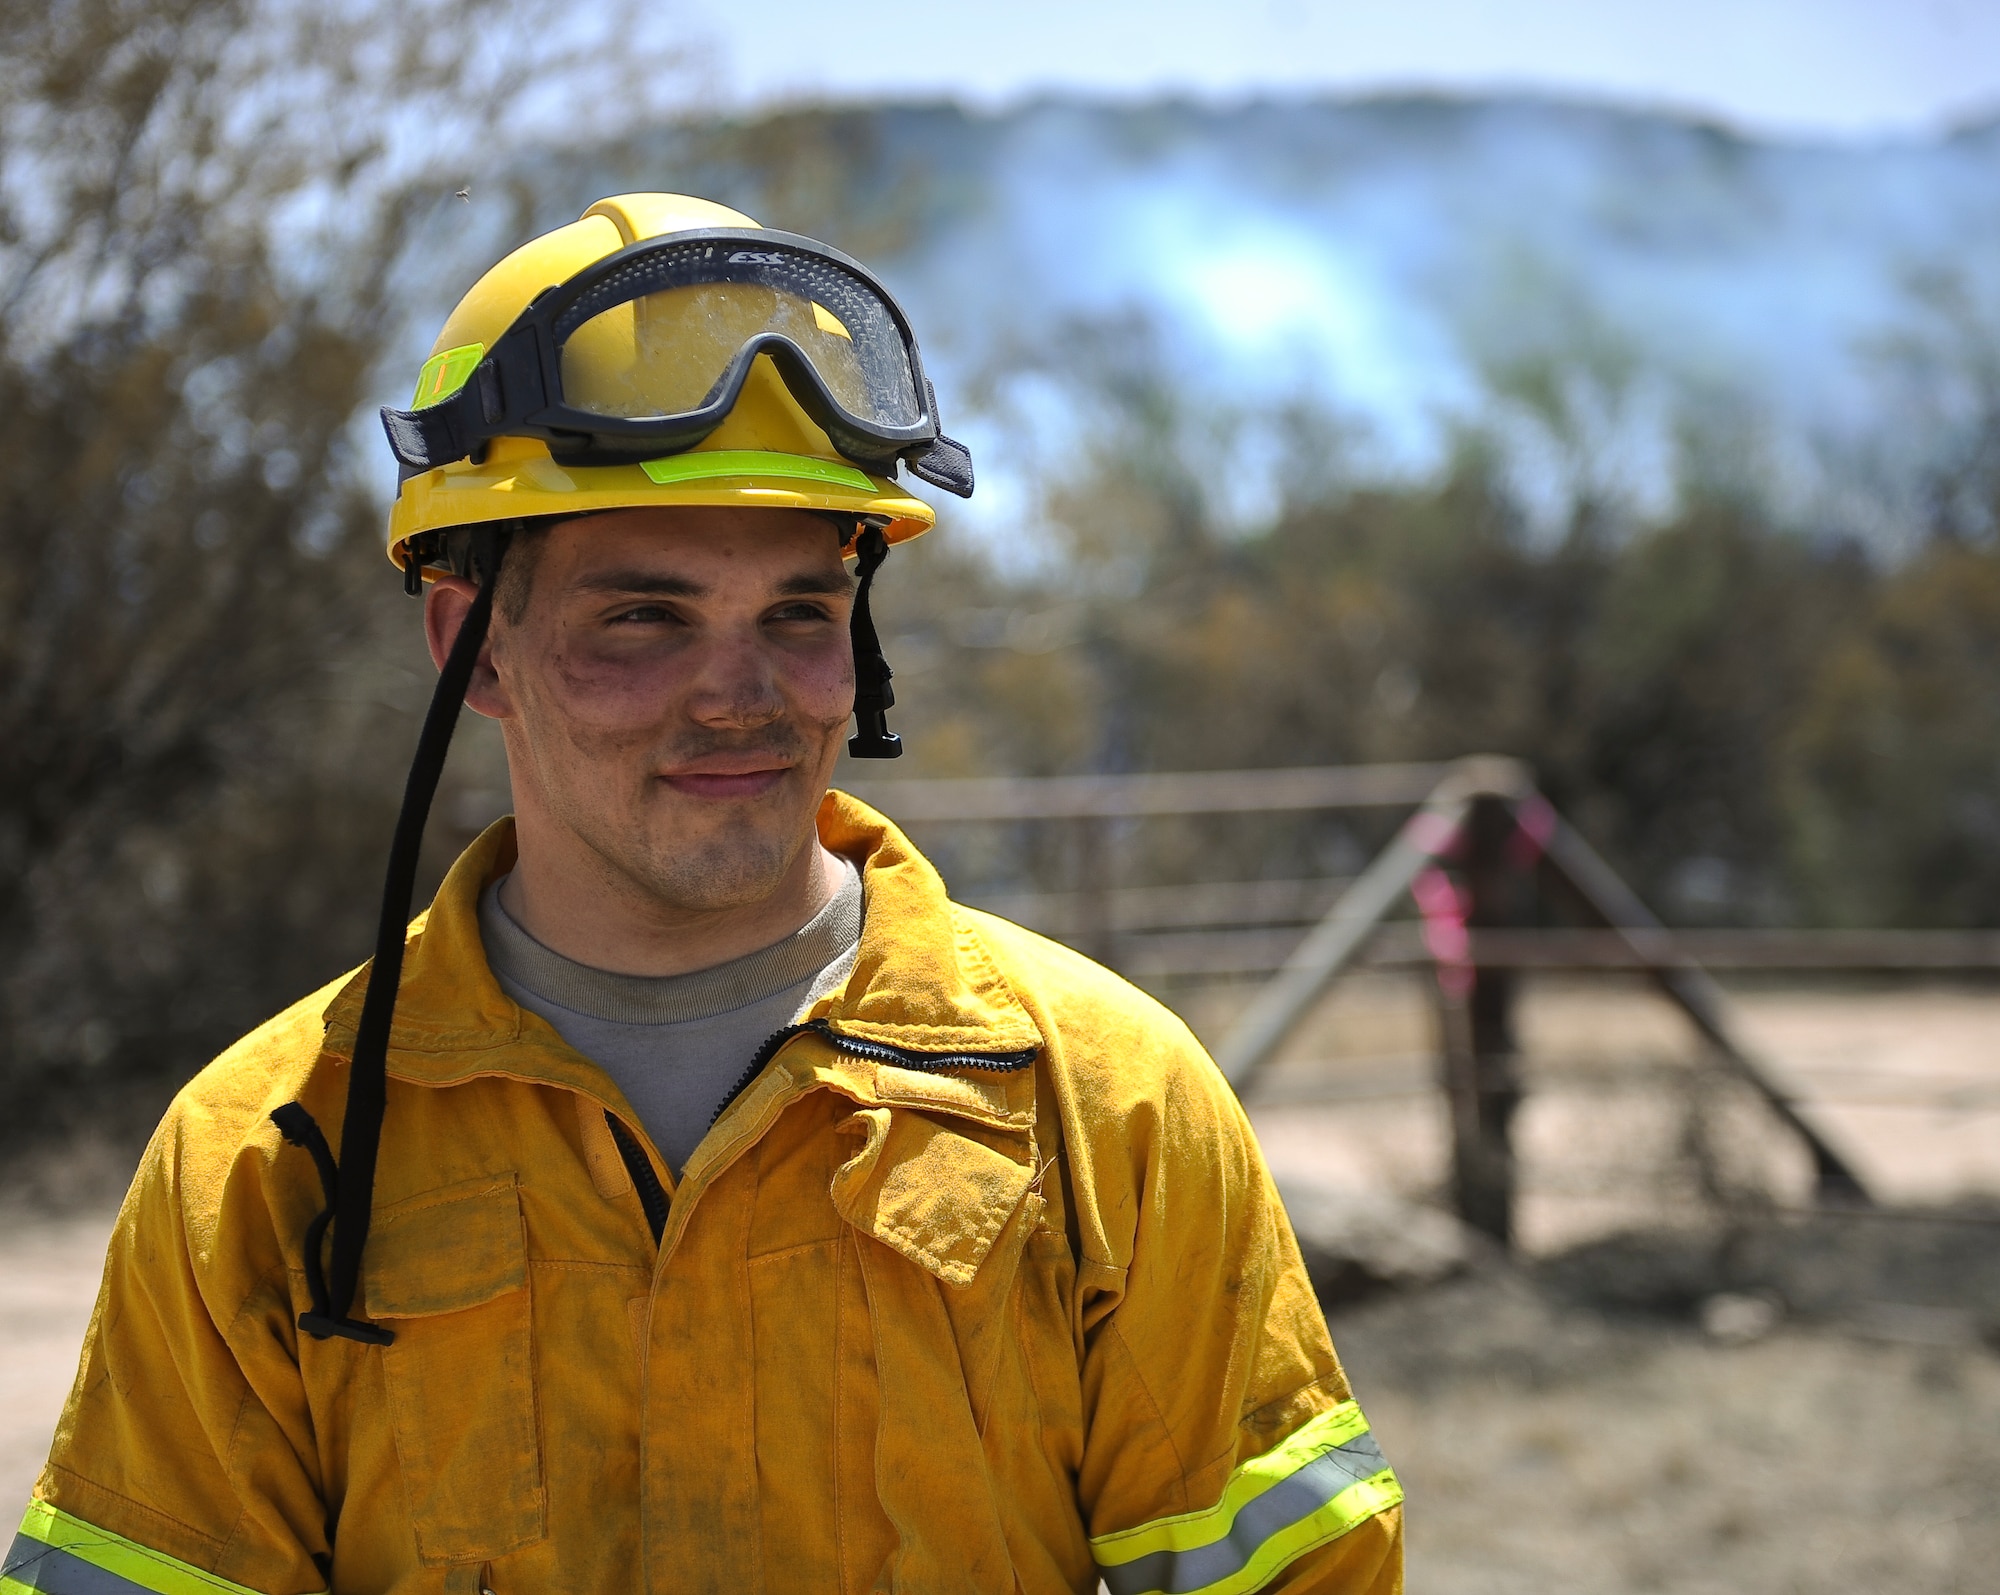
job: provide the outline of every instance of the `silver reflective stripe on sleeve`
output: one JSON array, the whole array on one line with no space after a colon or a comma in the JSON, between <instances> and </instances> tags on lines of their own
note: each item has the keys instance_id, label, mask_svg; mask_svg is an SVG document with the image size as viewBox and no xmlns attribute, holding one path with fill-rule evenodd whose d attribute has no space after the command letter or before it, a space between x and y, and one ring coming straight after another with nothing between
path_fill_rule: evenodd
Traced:
<instances>
[{"instance_id":1,"label":"silver reflective stripe on sleeve","mask_svg":"<svg viewBox=\"0 0 2000 1595\"><path fill-rule=\"evenodd\" d=\"M257 1592L81 1519L43 1500L32 1500L0 1571L0 1595L259 1595Z\"/></svg>"},{"instance_id":2,"label":"silver reflective stripe on sleeve","mask_svg":"<svg viewBox=\"0 0 2000 1595\"><path fill-rule=\"evenodd\" d=\"M1192 1550L1156 1552L1128 1564L1099 1570L1112 1595L1189 1595L1220 1583L1243 1568L1272 1536L1331 1504L1344 1490L1383 1471L1388 1464L1372 1435L1365 1434L1350 1443L1327 1452L1257 1498L1239 1512L1225 1538Z\"/></svg>"},{"instance_id":3,"label":"silver reflective stripe on sleeve","mask_svg":"<svg viewBox=\"0 0 2000 1595\"><path fill-rule=\"evenodd\" d=\"M1267 1452L1237 1466L1213 1506L1092 1538L1099 1576L1110 1595L1245 1595L1263 1588L1278 1572L1314 1548L1341 1537L1367 1519L1401 1502L1403 1493L1357 1405L1350 1400L1315 1416Z\"/></svg>"},{"instance_id":4,"label":"silver reflective stripe on sleeve","mask_svg":"<svg viewBox=\"0 0 2000 1595\"><path fill-rule=\"evenodd\" d=\"M4 1563L0 1565L0 1587L18 1587L45 1595L155 1595L152 1591L88 1562L64 1550L41 1543L23 1534L16 1537Z\"/></svg>"}]
</instances>

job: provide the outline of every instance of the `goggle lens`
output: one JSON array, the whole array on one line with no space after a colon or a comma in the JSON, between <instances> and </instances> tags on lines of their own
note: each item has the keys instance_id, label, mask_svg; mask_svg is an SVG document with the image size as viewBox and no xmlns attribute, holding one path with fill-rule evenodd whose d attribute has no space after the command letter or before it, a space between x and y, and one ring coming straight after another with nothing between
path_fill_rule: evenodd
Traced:
<instances>
[{"instance_id":1,"label":"goggle lens","mask_svg":"<svg viewBox=\"0 0 2000 1595\"><path fill-rule=\"evenodd\" d=\"M780 337L794 346L815 371L836 403L858 420L887 427L915 426L923 416L902 338L884 306L858 283L827 270L823 263L783 257L738 263L710 250L710 259L677 261L679 276L715 273L711 280L660 289L605 307L571 331L562 347L561 378L564 404L586 414L629 420L668 418L698 410L713 400L740 353L755 340Z\"/></svg>"}]
</instances>

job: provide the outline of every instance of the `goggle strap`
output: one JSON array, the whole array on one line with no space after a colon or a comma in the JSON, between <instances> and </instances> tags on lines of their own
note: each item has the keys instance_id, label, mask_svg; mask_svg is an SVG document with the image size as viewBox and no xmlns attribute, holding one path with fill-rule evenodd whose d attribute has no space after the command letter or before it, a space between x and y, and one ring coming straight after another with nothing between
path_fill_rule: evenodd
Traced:
<instances>
[{"instance_id":1,"label":"goggle strap","mask_svg":"<svg viewBox=\"0 0 2000 1595\"><path fill-rule=\"evenodd\" d=\"M883 654L869 604L873 578L888 554L888 544L880 527L866 526L855 539L858 583L849 621L856 681L854 709L857 730L847 746L851 757L876 759L901 757L901 739L886 728L886 710L894 705L890 668Z\"/></svg>"},{"instance_id":2,"label":"goggle strap","mask_svg":"<svg viewBox=\"0 0 2000 1595\"><path fill-rule=\"evenodd\" d=\"M911 472L924 481L962 498L970 498L974 488L973 467L969 448L941 434L908 462Z\"/></svg>"},{"instance_id":3,"label":"goggle strap","mask_svg":"<svg viewBox=\"0 0 2000 1595\"><path fill-rule=\"evenodd\" d=\"M413 471L428 470L470 456L481 440L473 435L477 428L461 425L461 416L469 407L469 387L436 404L419 410L407 411L385 406L379 412L391 449L400 464Z\"/></svg>"},{"instance_id":4,"label":"goggle strap","mask_svg":"<svg viewBox=\"0 0 2000 1595\"><path fill-rule=\"evenodd\" d=\"M279 1123L289 1140L296 1135L313 1151L330 1204L308 1230L309 1284L317 1270L319 1242L331 1217L331 1253L322 1291L313 1289L314 1310L301 1316L298 1326L317 1338L342 1337L384 1345L393 1339L391 1332L351 1317L372 1215L373 1184L386 1101L386 1053L397 998L422 837L473 669L489 629L495 588L509 538L509 527L476 528L473 561L481 582L440 674L418 741L390 848L374 955L350 1064L339 1160L328 1179L331 1156L310 1145L318 1135L303 1107Z\"/></svg>"},{"instance_id":5,"label":"goggle strap","mask_svg":"<svg viewBox=\"0 0 2000 1595\"><path fill-rule=\"evenodd\" d=\"M971 498L974 488L973 467L969 448L945 436L940 431L930 443L906 458L911 471L922 480L962 498ZM934 386L927 375L923 377L926 412L934 427L941 427L941 419Z\"/></svg>"}]
</instances>

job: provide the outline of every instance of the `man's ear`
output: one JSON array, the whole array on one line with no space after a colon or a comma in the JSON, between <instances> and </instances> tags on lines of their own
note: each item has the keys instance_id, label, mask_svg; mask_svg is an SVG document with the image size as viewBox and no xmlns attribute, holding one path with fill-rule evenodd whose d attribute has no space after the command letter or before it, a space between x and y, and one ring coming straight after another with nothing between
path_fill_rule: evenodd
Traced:
<instances>
[{"instance_id":1,"label":"man's ear","mask_svg":"<svg viewBox=\"0 0 2000 1595\"><path fill-rule=\"evenodd\" d=\"M443 575L428 584L425 595L425 627L427 643L435 666L441 670L478 591L472 581L453 575ZM471 674L465 698L466 706L489 719L507 719L514 713L511 700L500 682L492 662L493 636L490 629Z\"/></svg>"}]
</instances>

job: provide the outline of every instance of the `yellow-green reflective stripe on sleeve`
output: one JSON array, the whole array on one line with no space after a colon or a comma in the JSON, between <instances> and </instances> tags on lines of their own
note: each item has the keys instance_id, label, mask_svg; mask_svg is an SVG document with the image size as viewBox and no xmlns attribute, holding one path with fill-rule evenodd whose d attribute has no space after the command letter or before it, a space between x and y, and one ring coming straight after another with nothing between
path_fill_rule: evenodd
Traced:
<instances>
[{"instance_id":1,"label":"yellow-green reflective stripe on sleeve","mask_svg":"<svg viewBox=\"0 0 2000 1595\"><path fill-rule=\"evenodd\" d=\"M250 1590L90 1524L42 1501L33 1501L0 1569L0 1595L173 1595L259 1595Z\"/></svg>"},{"instance_id":2,"label":"yellow-green reflective stripe on sleeve","mask_svg":"<svg viewBox=\"0 0 2000 1595\"><path fill-rule=\"evenodd\" d=\"M1357 1404L1349 1401L1318 1415L1273 1449L1235 1469L1215 1506L1095 1538L1091 1542L1100 1577L1113 1595L1248 1595L1305 1552L1343 1535L1368 1518L1402 1501L1402 1490L1371 1434Z\"/></svg>"}]
</instances>

